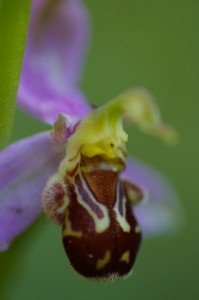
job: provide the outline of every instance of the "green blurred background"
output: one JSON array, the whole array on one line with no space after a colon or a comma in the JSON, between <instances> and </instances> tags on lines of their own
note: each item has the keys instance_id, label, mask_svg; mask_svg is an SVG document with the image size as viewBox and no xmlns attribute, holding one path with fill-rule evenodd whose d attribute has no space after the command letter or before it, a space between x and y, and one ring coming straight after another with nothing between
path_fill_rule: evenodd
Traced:
<instances>
[{"instance_id":1,"label":"green blurred background","mask_svg":"<svg viewBox=\"0 0 199 300\"><path fill-rule=\"evenodd\" d=\"M133 275L127 279L109 283L102 283L88 281L76 275L70 266L67 260L61 244L61 231L42 215L33 226L14 243L9 251L0 255L0 300L67 299L71 300L82 299L117 299L199 299L198 283L199 275L199 258L198 187L199 156L196 149L199 145L198 133L199 111L199 41L198 37L199 21L199 2L192 0L122 0L102 0L98 1L88 0L86 2L91 14L93 29L93 36L91 48L83 76L82 89L93 103L99 104L105 102L130 86L145 86L153 92L158 101L165 119L178 128L181 135L181 142L176 148L170 148L158 141L142 135L135 128L130 128L129 132L130 136L129 150L131 154L154 166L169 177L177 188L186 216L186 220L184 226L180 232L174 236L154 238L144 241L135 266ZM17 111L12 141L42 130L47 127L21 111Z\"/></svg>"}]
</instances>

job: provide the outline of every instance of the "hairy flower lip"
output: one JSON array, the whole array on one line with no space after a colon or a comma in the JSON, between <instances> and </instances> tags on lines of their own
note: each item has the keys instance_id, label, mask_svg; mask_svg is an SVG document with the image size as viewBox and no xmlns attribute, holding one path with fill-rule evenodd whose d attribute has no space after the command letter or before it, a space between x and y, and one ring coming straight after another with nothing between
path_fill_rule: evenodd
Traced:
<instances>
[{"instance_id":1,"label":"hairy flower lip","mask_svg":"<svg viewBox=\"0 0 199 300\"><path fill-rule=\"evenodd\" d=\"M73 267L78 272L84 276L90 278L94 278L107 277L118 272L118 275L122 277L132 268L139 246L141 238L140 230L135 230L138 226L131 210L120 181L120 175L110 169L104 169L104 167L98 169L84 174L80 167L76 174L70 175L67 174L65 180L67 188L67 193L69 200L65 215L65 222L63 222L63 243L67 254ZM50 185L46 188L52 188L56 181Z\"/></svg>"}]
</instances>

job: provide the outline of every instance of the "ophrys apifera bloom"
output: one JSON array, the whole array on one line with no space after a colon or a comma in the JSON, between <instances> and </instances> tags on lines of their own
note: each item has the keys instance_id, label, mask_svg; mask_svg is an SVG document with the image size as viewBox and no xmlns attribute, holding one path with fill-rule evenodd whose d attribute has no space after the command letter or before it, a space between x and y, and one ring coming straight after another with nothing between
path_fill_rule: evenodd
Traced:
<instances>
[{"instance_id":1,"label":"ophrys apifera bloom","mask_svg":"<svg viewBox=\"0 0 199 300\"><path fill-rule=\"evenodd\" d=\"M174 193L170 185L156 172L151 170L135 160L127 160L126 142L128 137L123 128L123 123L133 122L145 133L157 135L171 142L175 137L175 132L169 127L162 124L157 105L149 94L142 89L132 89L100 108L93 110L83 95L77 88L77 81L88 34L87 13L80 1L71 0L67 1L33 1L32 11L27 45L19 90L19 105L43 121L53 124L53 130L19 141L2 151L0 155L1 200L0 207L0 250L5 250L13 239L32 223L42 210L41 197L44 209L48 216L61 225L64 247L73 267L85 277L104 278L127 275L132 268L141 240L141 234L156 234L165 231L173 226L175 212L177 208ZM149 201L144 205L140 205L146 197Z\"/></svg>"}]
</instances>

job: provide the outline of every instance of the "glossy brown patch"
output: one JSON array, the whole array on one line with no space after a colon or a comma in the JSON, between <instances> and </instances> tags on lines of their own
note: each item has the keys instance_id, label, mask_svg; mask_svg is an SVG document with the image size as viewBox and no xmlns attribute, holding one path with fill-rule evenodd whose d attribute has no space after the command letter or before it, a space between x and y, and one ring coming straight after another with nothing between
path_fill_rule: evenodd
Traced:
<instances>
[{"instance_id":1,"label":"glossy brown patch","mask_svg":"<svg viewBox=\"0 0 199 300\"><path fill-rule=\"evenodd\" d=\"M106 205L107 206L113 206L115 202L115 200L116 186L118 177L118 173L114 172L110 170L93 170L93 171L86 173L83 174L90 189L94 195L96 200L101 203Z\"/></svg>"}]
</instances>

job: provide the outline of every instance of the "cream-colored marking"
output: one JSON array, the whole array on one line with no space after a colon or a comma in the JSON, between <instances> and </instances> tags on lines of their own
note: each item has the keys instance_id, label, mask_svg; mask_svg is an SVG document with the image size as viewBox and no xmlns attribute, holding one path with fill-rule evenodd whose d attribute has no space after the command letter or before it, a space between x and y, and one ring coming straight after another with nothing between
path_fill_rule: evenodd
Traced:
<instances>
[{"instance_id":1,"label":"cream-colored marking","mask_svg":"<svg viewBox=\"0 0 199 300\"><path fill-rule=\"evenodd\" d=\"M64 213L65 209L68 207L69 203L69 199L67 195L66 194L62 200L63 202L61 207L57 209L57 213L61 213L60 214Z\"/></svg>"},{"instance_id":2,"label":"cream-colored marking","mask_svg":"<svg viewBox=\"0 0 199 300\"><path fill-rule=\"evenodd\" d=\"M79 162L80 160L80 156L81 158L79 151L79 150L78 148L75 156L71 158L71 161L67 155L66 156L61 162L59 166L59 167L58 171L61 177L64 178L67 172L68 172L72 171Z\"/></svg>"},{"instance_id":3,"label":"cream-colored marking","mask_svg":"<svg viewBox=\"0 0 199 300\"><path fill-rule=\"evenodd\" d=\"M88 214L92 217L95 224L95 229L97 233L100 233L104 231L109 227L110 223L110 219L107 208L103 205L97 202L89 190L84 180L81 175L79 175L80 177L81 182L83 186L83 189L86 191L90 198L92 202L94 202L103 213L103 218L99 218L95 212L82 198L78 190L78 188L75 184L75 191L77 195L77 201L87 210Z\"/></svg>"},{"instance_id":4,"label":"cream-colored marking","mask_svg":"<svg viewBox=\"0 0 199 300\"><path fill-rule=\"evenodd\" d=\"M74 231L72 228L71 223L69 219L69 213L67 209L65 219L65 225L66 227L63 232L63 237L70 236L75 236L73 237L81 238L83 234L82 231Z\"/></svg>"},{"instance_id":5,"label":"cream-colored marking","mask_svg":"<svg viewBox=\"0 0 199 300\"><path fill-rule=\"evenodd\" d=\"M135 228L135 233L140 233L141 231L140 227L137 225Z\"/></svg>"},{"instance_id":6,"label":"cream-colored marking","mask_svg":"<svg viewBox=\"0 0 199 300\"><path fill-rule=\"evenodd\" d=\"M130 232L130 228L131 229L129 224L126 219L126 199L124 196L122 200L124 216L121 215L119 209L119 199L120 201L119 196L120 196L119 193L119 183L117 183L116 200L116 201L115 205L114 210L116 214L116 218L117 220L124 232Z\"/></svg>"},{"instance_id":7,"label":"cream-colored marking","mask_svg":"<svg viewBox=\"0 0 199 300\"><path fill-rule=\"evenodd\" d=\"M130 251L125 251L127 252L124 252L120 259L123 263L124 262L129 263L130 259Z\"/></svg>"},{"instance_id":8,"label":"cream-colored marking","mask_svg":"<svg viewBox=\"0 0 199 300\"><path fill-rule=\"evenodd\" d=\"M96 270L99 270L104 268L108 263L109 262L110 262L111 257L111 253L108 249L108 252L107 250L103 258L98 260L96 266Z\"/></svg>"}]
</instances>

